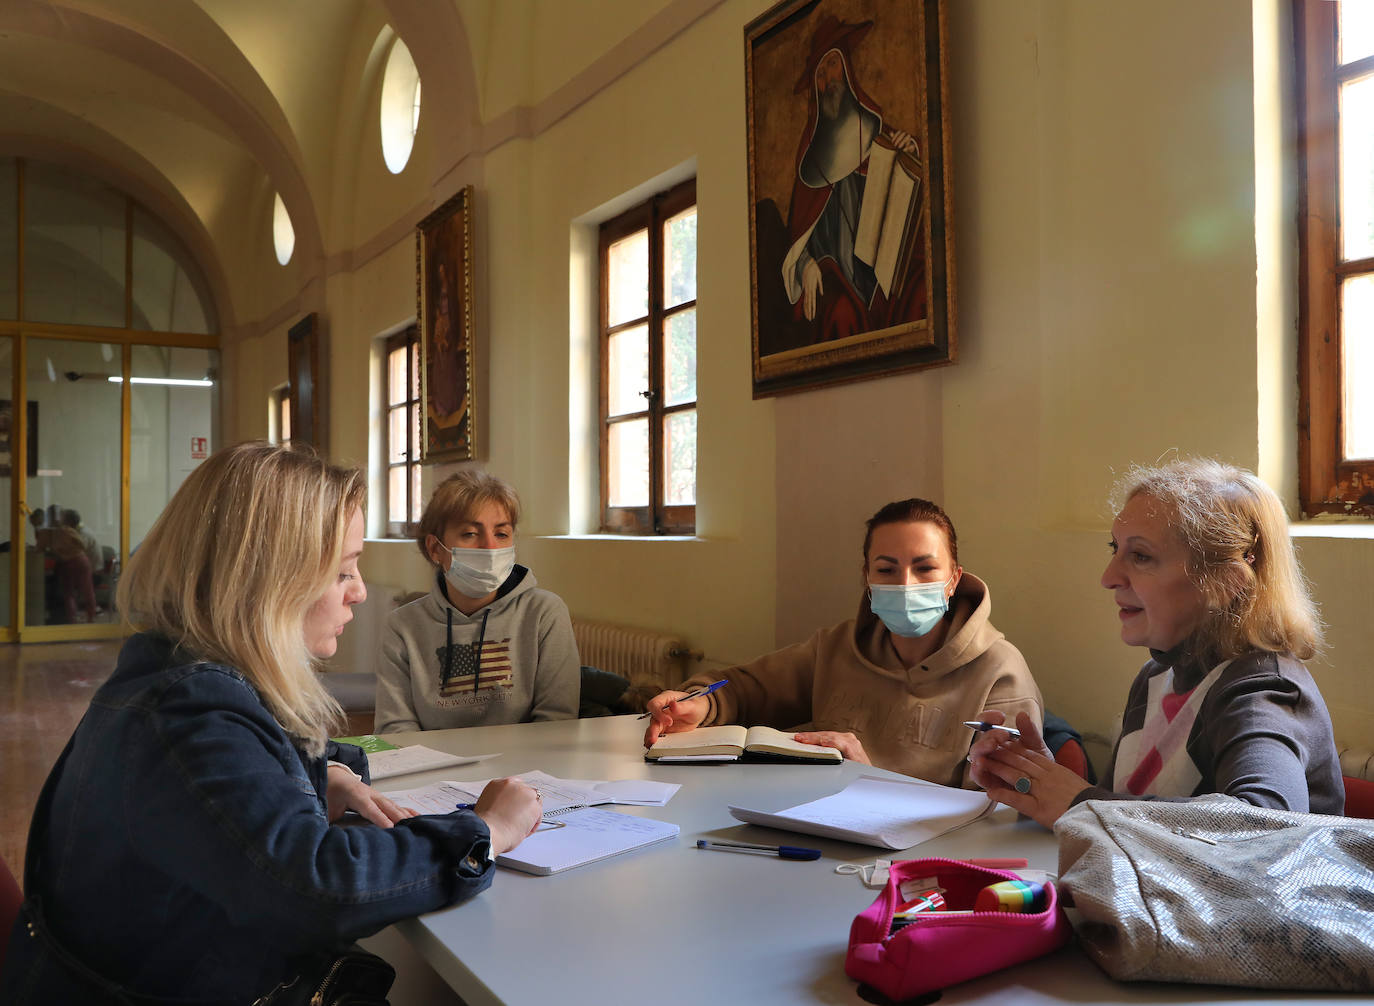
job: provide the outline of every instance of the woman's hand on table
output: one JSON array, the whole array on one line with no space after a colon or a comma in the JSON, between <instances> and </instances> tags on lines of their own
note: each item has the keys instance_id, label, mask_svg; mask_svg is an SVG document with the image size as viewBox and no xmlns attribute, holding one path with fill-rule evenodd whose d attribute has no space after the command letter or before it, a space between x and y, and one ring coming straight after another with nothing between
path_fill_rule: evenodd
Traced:
<instances>
[{"instance_id":1,"label":"woman's hand on table","mask_svg":"<svg viewBox=\"0 0 1374 1006\"><path fill-rule=\"evenodd\" d=\"M709 698L702 696L682 701L687 692L671 690L665 690L649 700L645 708L652 718L644 737L644 747L652 747L662 734L690 731L699 726L709 710Z\"/></svg>"},{"instance_id":2,"label":"woman's hand on table","mask_svg":"<svg viewBox=\"0 0 1374 1006\"><path fill-rule=\"evenodd\" d=\"M872 764L860 741L853 732L820 731L808 731L794 734L793 739L800 743L837 748L845 759L868 765Z\"/></svg>"},{"instance_id":3,"label":"woman's hand on table","mask_svg":"<svg viewBox=\"0 0 1374 1006\"><path fill-rule=\"evenodd\" d=\"M350 810L383 828L391 828L395 822L418 815L413 810L400 807L387 797L365 783L343 764L332 764L328 767L327 782L327 803L330 822L337 821Z\"/></svg>"},{"instance_id":4,"label":"woman's hand on table","mask_svg":"<svg viewBox=\"0 0 1374 1006\"><path fill-rule=\"evenodd\" d=\"M494 780L487 784L473 810L489 827L493 854L501 854L514 848L538 827L542 819L543 810L540 795L537 790L518 778L508 777Z\"/></svg>"},{"instance_id":5,"label":"woman's hand on table","mask_svg":"<svg viewBox=\"0 0 1374 1006\"><path fill-rule=\"evenodd\" d=\"M1090 785L1075 772L1056 763L1034 722L1024 712L1018 714L1016 725L1022 736L1017 738L999 730L986 731L977 738L970 749L971 777L992 798L1052 829L1059 817L1069 808L1075 797ZM1006 721L1001 711L986 711L978 717L985 722L1000 724Z\"/></svg>"}]
</instances>

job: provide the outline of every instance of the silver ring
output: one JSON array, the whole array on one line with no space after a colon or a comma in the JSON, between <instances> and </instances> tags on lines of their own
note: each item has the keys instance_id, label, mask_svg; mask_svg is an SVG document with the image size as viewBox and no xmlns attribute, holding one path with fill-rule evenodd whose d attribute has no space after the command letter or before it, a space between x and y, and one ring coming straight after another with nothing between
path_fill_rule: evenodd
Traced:
<instances>
[{"instance_id":1,"label":"silver ring","mask_svg":"<svg viewBox=\"0 0 1374 1006\"><path fill-rule=\"evenodd\" d=\"M1029 778L1025 776L1021 776L1015 782L1014 787L1020 794L1029 794L1031 785Z\"/></svg>"}]
</instances>

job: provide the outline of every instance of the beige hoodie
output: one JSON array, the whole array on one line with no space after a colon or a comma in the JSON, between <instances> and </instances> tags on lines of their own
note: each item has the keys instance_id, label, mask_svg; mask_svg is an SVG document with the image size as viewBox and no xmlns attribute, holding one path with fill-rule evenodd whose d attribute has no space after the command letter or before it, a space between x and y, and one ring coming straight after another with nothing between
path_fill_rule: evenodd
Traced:
<instances>
[{"instance_id":1,"label":"beige hoodie","mask_svg":"<svg viewBox=\"0 0 1374 1006\"><path fill-rule=\"evenodd\" d=\"M711 706L701 726L728 723L771 726L781 729L852 731L860 740L874 765L942 784L971 787L965 758L975 734L961 723L988 709L1002 710L1011 721L1020 710L1028 713L1039 728L1044 716L1041 695L1020 652L989 622L991 603L986 584L965 571L952 598L945 644L919 665L906 669L893 647L888 630L871 611L865 591L856 618L819 631L808 640L718 673L696 675L680 686L684 690L725 677L731 683L708 697Z\"/></svg>"}]
</instances>

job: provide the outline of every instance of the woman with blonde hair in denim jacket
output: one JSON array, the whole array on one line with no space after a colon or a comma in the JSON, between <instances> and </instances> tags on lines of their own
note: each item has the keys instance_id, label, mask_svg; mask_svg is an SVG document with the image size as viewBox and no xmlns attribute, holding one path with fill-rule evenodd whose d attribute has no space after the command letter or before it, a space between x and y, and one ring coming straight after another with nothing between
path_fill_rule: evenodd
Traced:
<instances>
[{"instance_id":1,"label":"woman with blonde hair in denim jacket","mask_svg":"<svg viewBox=\"0 0 1374 1006\"><path fill-rule=\"evenodd\" d=\"M492 882L492 856L517 844L540 820L538 794L516 779L490 785L474 810L415 817L369 787L362 750L326 739L341 712L317 678L316 661L334 654L339 634L366 593L358 568L363 541L364 473L328 464L308 453L248 442L218 452L187 477L133 557L119 586L119 608L138 631L124 646L114 673L99 690L44 787L31 830L26 864L25 903L11 939L0 996L7 1003L167 1001L248 1004L349 943L398 920L470 898ZM350 810L358 827L342 826Z\"/></svg>"}]
</instances>

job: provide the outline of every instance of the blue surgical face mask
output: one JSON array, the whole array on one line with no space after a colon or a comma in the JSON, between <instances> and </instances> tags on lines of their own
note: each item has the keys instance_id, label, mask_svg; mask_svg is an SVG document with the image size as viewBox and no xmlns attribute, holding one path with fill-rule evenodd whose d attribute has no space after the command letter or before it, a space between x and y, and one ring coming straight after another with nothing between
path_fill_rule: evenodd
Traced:
<instances>
[{"instance_id":1,"label":"blue surgical face mask","mask_svg":"<svg viewBox=\"0 0 1374 1006\"><path fill-rule=\"evenodd\" d=\"M895 585L869 583L870 607L873 612L893 634L905 637L921 637L932 630L948 609L948 599L945 592L949 581Z\"/></svg>"}]
</instances>

